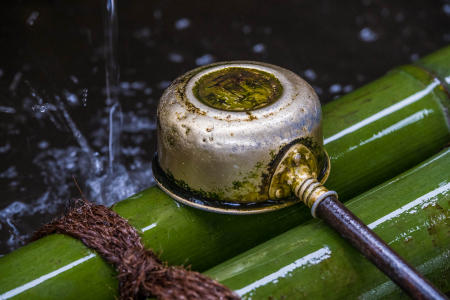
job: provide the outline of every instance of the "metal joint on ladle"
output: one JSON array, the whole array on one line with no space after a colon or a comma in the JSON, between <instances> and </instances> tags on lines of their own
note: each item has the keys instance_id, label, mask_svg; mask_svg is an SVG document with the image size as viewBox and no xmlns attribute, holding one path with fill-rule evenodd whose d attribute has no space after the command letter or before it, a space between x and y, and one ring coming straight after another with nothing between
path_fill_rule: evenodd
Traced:
<instances>
[{"instance_id":1,"label":"metal joint on ladle","mask_svg":"<svg viewBox=\"0 0 450 300\"><path fill-rule=\"evenodd\" d=\"M175 80L162 95L158 108L157 152L153 164L154 175L158 185L175 200L193 207L214 212L233 214L250 214L271 211L302 202L311 208L312 215L323 220L337 231L412 297L420 299L443 299L447 298L397 254L343 205L337 199L337 192L327 190L323 185L330 174L330 160L323 146L320 101L311 86L294 73L276 66L258 62L239 61L214 64L196 69Z\"/></svg>"},{"instance_id":2,"label":"metal joint on ladle","mask_svg":"<svg viewBox=\"0 0 450 300\"><path fill-rule=\"evenodd\" d=\"M318 167L317 160L312 152L305 146L301 144L295 144L285 153L273 174L269 190L269 194L272 199L280 199L290 197L292 192L301 201L309 207L313 216L316 217L315 211L319 203L328 196L332 196L339 197L335 191L330 191L322 185L328 176L323 177L321 182L317 181L318 173ZM327 155L327 163L329 166L329 159Z\"/></svg>"}]
</instances>

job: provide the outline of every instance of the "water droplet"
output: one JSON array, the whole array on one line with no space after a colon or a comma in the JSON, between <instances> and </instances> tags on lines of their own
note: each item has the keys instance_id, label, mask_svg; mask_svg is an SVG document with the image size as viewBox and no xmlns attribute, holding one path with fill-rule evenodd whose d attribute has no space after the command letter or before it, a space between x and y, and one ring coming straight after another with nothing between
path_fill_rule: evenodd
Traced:
<instances>
[{"instance_id":1,"label":"water droplet","mask_svg":"<svg viewBox=\"0 0 450 300\"><path fill-rule=\"evenodd\" d=\"M78 103L78 97L74 94L66 90L64 90L65 97L68 102L73 105L79 104Z\"/></svg>"},{"instance_id":2,"label":"water droplet","mask_svg":"<svg viewBox=\"0 0 450 300\"><path fill-rule=\"evenodd\" d=\"M210 54L205 54L201 56L197 58L196 57L195 63L196 61L196 65L200 66L212 63L214 61L214 57Z\"/></svg>"},{"instance_id":3,"label":"water droplet","mask_svg":"<svg viewBox=\"0 0 450 300\"><path fill-rule=\"evenodd\" d=\"M353 90L353 86L349 84L350 85L345 85L343 89L344 92L347 93L351 92Z\"/></svg>"},{"instance_id":4,"label":"water droplet","mask_svg":"<svg viewBox=\"0 0 450 300\"><path fill-rule=\"evenodd\" d=\"M152 88L148 87L144 89L144 93L145 95L149 95L152 94L153 91Z\"/></svg>"},{"instance_id":5,"label":"water droplet","mask_svg":"<svg viewBox=\"0 0 450 300\"><path fill-rule=\"evenodd\" d=\"M131 88L135 89L136 90L141 90L145 88L146 84L145 82L141 81L136 81L131 83Z\"/></svg>"},{"instance_id":6,"label":"water droplet","mask_svg":"<svg viewBox=\"0 0 450 300\"><path fill-rule=\"evenodd\" d=\"M33 26L34 25L36 21L39 16L39 12L37 11L33 11L29 16L26 21L26 22L29 26Z\"/></svg>"},{"instance_id":7,"label":"water droplet","mask_svg":"<svg viewBox=\"0 0 450 300\"><path fill-rule=\"evenodd\" d=\"M183 30L189 27L191 23L189 19L185 18L181 18L175 22L175 28L178 30Z\"/></svg>"},{"instance_id":8,"label":"water droplet","mask_svg":"<svg viewBox=\"0 0 450 300\"><path fill-rule=\"evenodd\" d=\"M261 53L265 51L266 49L265 45L261 43L257 43L259 44L255 44L252 49L253 51L253 52L257 53Z\"/></svg>"},{"instance_id":9,"label":"water droplet","mask_svg":"<svg viewBox=\"0 0 450 300\"><path fill-rule=\"evenodd\" d=\"M37 104L32 106L32 110L36 112L45 113L47 110L47 105L45 104L41 105Z\"/></svg>"},{"instance_id":10,"label":"water droplet","mask_svg":"<svg viewBox=\"0 0 450 300\"><path fill-rule=\"evenodd\" d=\"M170 85L170 81L163 81L159 82L157 86L158 86L159 89L165 89Z\"/></svg>"},{"instance_id":11,"label":"water droplet","mask_svg":"<svg viewBox=\"0 0 450 300\"><path fill-rule=\"evenodd\" d=\"M87 88L83 88L81 98L82 106L85 107L87 106L88 90Z\"/></svg>"},{"instance_id":12,"label":"water droplet","mask_svg":"<svg viewBox=\"0 0 450 300\"><path fill-rule=\"evenodd\" d=\"M15 91L19 84L22 76L22 74L21 72L17 72L14 76L14 77L9 87L10 92L11 91Z\"/></svg>"},{"instance_id":13,"label":"water droplet","mask_svg":"<svg viewBox=\"0 0 450 300\"><path fill-rule=\"evenodd\" d=\"M0 173L0 178L5 178L10 179L14 178L18 176L18 174L17 170L15 166L10 166L9 168L4 171Z\"/></svg>"},{"instance_id":14,"label":"water droplet","mask_svg":"<svg viewBox=\"0 0 450 300\"><path fill-rule=\"evenodd\" d=\"M143 150L139 147L122 147L122 152L124 155L131 156L135 156L141 153L142 151Z\"/></svg>"},{"instance_id":15,"label":"water droplet","mask_svg":"<svg viewBox=\"0 0 450 300\"><path fill-rule=\"evenodd\" d=\"M313 88L315 91L319 96L323 94L323 90L322 88L317 86L313 86Z\"/></svg>"},{"instance_id":16,"label":"water droplet","mask_svg":"<svg viewBox=\"0 0 450 300\"><path fill-rule=\"evenodd\" d=\"M317 75L314 70L310 69L307 69L306 71L305 69L304 76L310 80L314 81L317 77Z\"/></svg>"},{"instance_id":17,"label":"water droplet","mask_svg":"<svg viewBox=\"0 0 450 300\"><path fill-rule=\"evenodd\" d=\"M342 88L343 87L339 84L334 84L330 86L329 91L331 93L337 93L341 92Z\"/></svg>"},{"instance_id":18,"label":"water droplet","mask_svg":"<svg viewBox=\"0 0 450 300\"><path fill-rule=\"evenodd\" d=\"M49 143L47 141L43 140L38 143L38 147L41 149L47 149L49 145Z\"/></svg>"},{"instance_id":19,"label":"water droplet","mask_svg":"<svg viewBox=\"0 0 450 300\"><path fill-rule=\"evenodd\" d=\"M0 112L3 113L13 114L17 112L16 111L15 108L11 107L4 106L0 106Z\"/></svg>"},{"instance_id":20,"label":"water droplet","mask_svg":"<svg viewBox=\"0 0 450 300\"><path fill-rule=\"evenodd\" d=\"M126 89L124 90L130 89L130 83L125 81L120 83L120 88L122 89Z\"/></svg>"},{"instance_id":21,"label":"water droplet","mask_svg":"<svg viewBox=\"0 0 450 300\"><path fill-rule=\"evenodd\" d=\"M17 181L11 181L9 184L10 187L15 187L19 186L19 182Z\"/></svg>"},{"instance_id":22,"label":"water droplet","mask_svg":"<svg viewBox=\"0 0 450 300\"><path fill-rule=\"evenodd\" d=\"M359 33L359 37L362 41L367 42L373 42L377 40L378 39L378 35L371 29L367 27L364 27Z\"/></svg>"},{"instance_id":23,"label":"water droplet","mask_svg":"<svg viewBox=\"0 0 450 300\"><path fill-rule=\"evenodd\" d=\"M442 10L443 10L445 14L449 16L450 14L450 4L446 3L445 5L444 3Z\"/></svg>"},{"instance_id":24,"label":"water droplet","mask_svg":"<svg viewBox=\"0 0 450 300\"><path fill-rule=\"evenodd\" d=\"M73 83L78 84L79 81L77 77L73 75L72 75L69 77Z\"/></svg>"},{"instance_id":25,"label":"water droplet","mask_svg":"<svg viewBox=\"0 0 450 300\"><path fill-rule=\"evenodd\" d=\"M9 151L10 149L11 151L11 145L8 143L3 146L0 146L0 153L5 153Z\"/></svg>"},{"instance_id":26,"label":"water droplet","mask_svg":"<svg viewBox=\"0 0 450 300\"><path fill-rule=\"evenodd\" d=\"M184 60L183 56L177 53L169 53L168 58L171 62L178 63L184 62L182 61Z\"/></svg>"}]
</instances>

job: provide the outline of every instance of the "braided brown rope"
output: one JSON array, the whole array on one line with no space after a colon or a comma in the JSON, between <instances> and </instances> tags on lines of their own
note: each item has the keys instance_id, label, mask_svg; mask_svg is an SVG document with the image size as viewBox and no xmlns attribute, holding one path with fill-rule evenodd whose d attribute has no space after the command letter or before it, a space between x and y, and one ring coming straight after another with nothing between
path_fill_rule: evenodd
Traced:
<instances>
[{"instance_id":1,"label":"braided brown rope","mask_svg":"<svg viewBox=\"0 0 450 300\"><path fill-rule=\"evenodd\" d=\"M114 265L118 272L120 299L140 299L153 296L161 299L240 299L237 295L221 284L197 272L189 271L180 267L168 266L162 263L152 251L145 249L137 232L126 220L105 206L93 204L84 200L78 200L75 207L69 211L69 213L53 222L44 226L35 234L34 239L53 233L67 234L80 240L88 247L95 250L108 262Z\"/></svg>"}]
</instances>

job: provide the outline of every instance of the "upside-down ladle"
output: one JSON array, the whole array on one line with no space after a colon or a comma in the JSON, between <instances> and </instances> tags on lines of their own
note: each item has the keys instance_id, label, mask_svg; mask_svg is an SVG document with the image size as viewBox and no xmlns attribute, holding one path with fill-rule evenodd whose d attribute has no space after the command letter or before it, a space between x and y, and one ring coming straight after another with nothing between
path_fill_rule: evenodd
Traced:
<instances>
[{"instance_id":1,"label":"upside-down ladle","mask_svg":"<svg viewBox=\"0 0 450 300\"><path fill-rule=\"evenodd\" d=\"M330 160L323 146L321 123L321 109L318 97L310 85L294 73L276 66L257 62L237 61L213 64L193 70L176 79L165 91L158 106L157 152L153 165L154 176L159 186L174 199L186 205L213 212L232 214L251 214L271 211L302 202L311 208L312 215L323 220L338 232L414 299L446 299L443 295L387 245L340 202L336 191L329 191L323 186L330 172Z\"/></svg>"}]
</instances>

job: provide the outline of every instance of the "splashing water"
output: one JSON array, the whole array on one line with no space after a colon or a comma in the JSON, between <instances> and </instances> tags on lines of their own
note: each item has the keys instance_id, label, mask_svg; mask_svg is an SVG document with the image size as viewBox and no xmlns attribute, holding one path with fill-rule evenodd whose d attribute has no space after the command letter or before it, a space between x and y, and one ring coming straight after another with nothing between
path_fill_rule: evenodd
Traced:
<instances>
[{"instance_id":1,"label":"splashing water","mask_svg":"<svg viewBox=\"0 0 450 300\"><path fill-rule=\"evenodd\" d=\"M77 145L73 145L65 148L55 148L46 140L39 141L37 149L41 149L33 159L33 164L38 167L46 188L39 197L29 200L21 199L13 202L0 210L0 230L9 232L9 237L5 244L9 251L23 244L29 237L30 228L22 227L22 220L37 215L47 216L58 214L69 202L74 190L73 177L77 180L85 195L90 201L108 206L154 184L151 168L151 163L142 147L145 135L156 129L155 122L147 117L142 117L131 111L123 114L118 95L130 89L127 87L121 88L117 55L118 41L117 0L106 0L104 57L105 61L105 108L100 117L100 126L86 138L71 116L65 105L86 107L87 99L87 88L82 89L82 103L78 103L76 95L65 90L59 95L55 93L52 98L42 95L27 82L32 97L25 98L24 104L33 117L42 120L47 119L51 121L56 129L63 132L69 129ZM121 133L128 134L135 146L120 147ZM132 82L130 87L143 92L149 89L144 82ZM20 176L14 167L7 175L9 180ZM128 157L127 163L121 161L122 156ZM13 85L19 85L16 77Z\"/></svg>"},{"instance_id":2,"label":"splashing water","mask_svg":"<svg viewBox=\"0 0 450 300\"><path fill-rule=\"evenodd\" d=\"M140 189L146 187L139 183L143 178L147 178L152 181L151 169L149 164L141 164L143 168L136 168L132 171L127 169L120 161L120 155L121 151L120 142L121 133L123 129L123 114L119 99L120 85L120 72L117 55L118 47L118 31L117 0L106 0L106 6L105 29L105 45L104 49L105 65L106 101L108 116L108 167L106 172L96 173L96 177L88 177L86 184L91 201L106 205L110 205L135 193Z\"/></svg>"}]
</instances>

